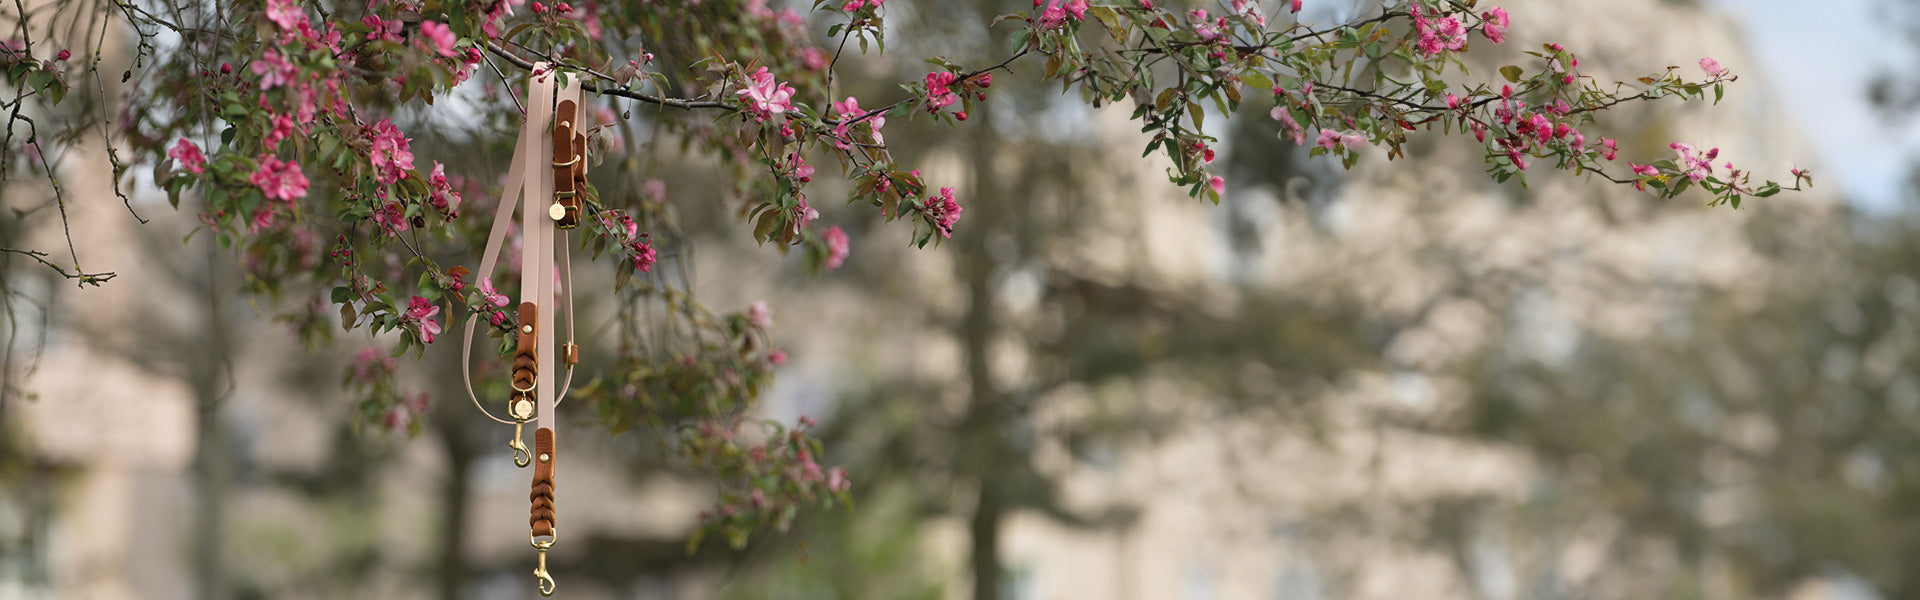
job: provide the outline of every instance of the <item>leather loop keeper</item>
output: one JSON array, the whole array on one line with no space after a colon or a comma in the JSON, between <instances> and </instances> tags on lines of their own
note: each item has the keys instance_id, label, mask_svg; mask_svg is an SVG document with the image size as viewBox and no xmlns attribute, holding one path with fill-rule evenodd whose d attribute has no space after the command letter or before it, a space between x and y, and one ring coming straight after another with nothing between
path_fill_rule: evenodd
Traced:
<instances>
[{"instance_id":1,"label":"leather loop keeper","mask_svg":"<svg viewBox=\"0 0 1920 600\"><path fill-rule=\"evenodd\" d=\"M566 215L559 221L558 226L565 229L577 226L581 203L581 197L586 188L586 139L583 133L578 133L576 124L571 146L574 163L571 168L572 186L573 193L568 197L560 200Z\"/></svg>"},{"instance_id":2,"label":"leather loop keeper","mask_svg":"<svg viewBox=\"0 0 1920 600\"><path fill-rule=\"evenodd\" d=\"M577 133L578 106L572 99L559 101L552 133L553 153L553 165L555 200L563 209L556 225L561 228L571 228L577 224L578 190L576 173L582 165L583 156L576 148L575 138L580 137Z\"/></svg>"},{"instance_id":3,"label":"leather loop keeper","mask_svg":"<svg viewBox=\"0 0 1920 600\"><path fill-rule=\"evenodd\" d=\"M540 428L535 431L534 460L534 474L530 496L531 507L530 514L530 526L533 536L551 536L557 523L554 498L554 464L556 460L554 435L552 429Z\"/></svg>"},{"instance_id":4,"label":"leather loop keeper","mask_svg":"<svg viewBox=\"0 0 1920 600\"><path fill-rule=\"evenodd\" d=\"M537 306L531 302L522 302L519 308L519 326L516 330L516 347L511 380L515 390L513 397L534 400L531 394L519 390L531 390L535 382L537 371Z\"/></svg>"}]
</instances>

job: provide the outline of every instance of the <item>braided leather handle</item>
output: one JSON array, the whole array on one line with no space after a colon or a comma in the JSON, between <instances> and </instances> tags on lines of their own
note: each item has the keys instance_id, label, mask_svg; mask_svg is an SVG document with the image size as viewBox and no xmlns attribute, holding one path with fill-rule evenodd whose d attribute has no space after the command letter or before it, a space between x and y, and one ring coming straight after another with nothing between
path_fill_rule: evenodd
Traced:
<instances>
[{"instance_id":1,"label":"braided leather handle","mask_svg":"<svg viewBox=\"0 0 1920 600\"><path fill-rule=\"evenodd\" d=\"M535 435L535 446L536 460L530 496L531 507L530 516L531 532L533 536L554 536L556 521L554 498L554 477L555 447L553 430L546 428L538 428Z\"/></svg>"}]
</instances>

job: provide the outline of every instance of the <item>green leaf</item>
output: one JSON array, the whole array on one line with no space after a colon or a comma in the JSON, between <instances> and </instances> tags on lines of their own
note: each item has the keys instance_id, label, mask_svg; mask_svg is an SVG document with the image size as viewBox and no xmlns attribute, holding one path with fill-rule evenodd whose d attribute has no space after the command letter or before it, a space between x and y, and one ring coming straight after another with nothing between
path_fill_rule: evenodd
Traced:
<instances>
[{"instance_id":1,"label":"green leaf","mask_svg":"<svg viewBox=\"0 0 1920 600\"><path fill-rule=\"evenodd\" d=\"M1243 81L1248 85L1270 90L1274 85L1272 81L1264 74L1257 72L1251 72L1243 77Z\"/></svg>"},{"instance_id":2,"label":"green leaf","mask_svg":"<svg viewBox=\"0 0 1920 600\"><path fill-rule=\"evenodd\" d=\"M1511 65L1500 67L1499 71L1508 82L1514 83L1518 83L1523 72L1521 68Z\"/></svg>"},{"instance_id":3,"label":"green leaf","mask_svg":"<svg viewBox=\"0 0 1920 600\"><path fill-rule=\"evenodd\" d=\"M352 298L352 293L349 287L343 286L336 286L331 291L331 300L335 303L348 303Z\"/></svg>"}]
</instances>

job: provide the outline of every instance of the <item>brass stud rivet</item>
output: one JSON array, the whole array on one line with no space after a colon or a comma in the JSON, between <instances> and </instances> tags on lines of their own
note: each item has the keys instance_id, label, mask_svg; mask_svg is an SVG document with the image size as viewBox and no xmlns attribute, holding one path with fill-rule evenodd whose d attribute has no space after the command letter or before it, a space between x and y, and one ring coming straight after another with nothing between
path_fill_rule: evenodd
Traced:
<instances>
[{"instance_id":1,"label":"brass stud rivet","mask_svg":"<svg viewBox=\"0 0 1920 600\"><path fill-rule=\"evenodd\" d=\"M533 333L533 325L523 325L520 331L524 334L529 334Z\"/></svg>"},{"instance_id":2,"label":"brass stud rivet","mask_svg":"<svg viewBox=\"0 0 1920 600\"><path fill-rule=\"evenodd\" d=\"M543 453L539 455L539 460L543 463L549 462L550 457L547 453Z\"/></svg>"}]
</instances>

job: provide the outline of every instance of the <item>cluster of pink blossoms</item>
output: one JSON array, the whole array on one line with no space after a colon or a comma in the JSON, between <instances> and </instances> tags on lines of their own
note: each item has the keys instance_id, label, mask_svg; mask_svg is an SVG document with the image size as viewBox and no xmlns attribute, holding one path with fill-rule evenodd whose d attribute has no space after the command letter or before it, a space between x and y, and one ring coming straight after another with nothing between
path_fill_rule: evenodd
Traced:
<instances>
[{"instance_id":1,"label":"cluster of pink blossoms","mask_svg":"<svg viewBox=\"0 0 1920 600\"><path fill-rule=\"evenodd\" d=\"M370 158L376 180L382 183L391 184L407 177L408 173L414 169L413 161L414 157L410 150L410 139L403 136L389 119L383 119L367 129L366 134L371 143Z\"/></svg>"},{"instance_id":2,"label":"cluster of pink blossoms","mask_svg":"<svg viewBox=\"0 0 1920 600\"><path fill-rule=\"evenodd\" d=\"M1415 47L1424 54L1435 55L1450 51L1458 51L1465 47L1467 39L1467 30L1457 17L1451 15L1430 17L1423 14L1419 6L1416 4L1410 9L1418 39Z\"/></svg>"},{"instance_id":3,"label":"cluster of pink blossoms","mask_svg":"<svg viewBox=\"0 0 1920 600\"><path fill-rule=\"evenodd\" d=\"M449 219L457 218L461 198L458 192L453 190L445 171L444 165L435 160L434 166L428 178L429 195L428 202Z\"/></svg>"},{"instance_id":4,"label":"cluster of pink blossoms","mask_svg":"<svg viewBox=\"0 0 1920 600\"><path fill-rule=\"evenodd\" d=\"M1219 43L1224 43L1231 28L1225 16L1210 20L1209 14L1203 9L1195 9L1189 12L1189 18L1192 23L1196 33L1203 41ZM1224 56L1224 52L1217 52L1213 55L1217 58Z\"/></svg>"},{"instance_id":5,"label":"cluster of pink blossoms","mask_svg":"<svg viewBox=\"0 0 1920 600\"><path fill-rule=\"evenodd\" d=\"M1322 129L1316 142L1317 146L1333 151L1358 147L1366 144L1366 138L1355 132L1342 132L1330 129Z\"/></svg>"},{"instance_id":6,"label":"cluster of pink blossoms","mask_svg":"<svg viewBox=\"0 0 1920 600\"><path fill-rule=\"evenodd\" d=\"M840 122L835 125L830 143L841 150L849 149L855 142L850 135L850 130L855 124L855 120L865 113L860 109L857 97L849 96L844 101L832 103L832 108ZM872 132L872 141L876 144L884 144L884 139L881 134L881 130L887 122L884 116L877 115L865 121L870 124Z\"/></svg>"},{"instance_id":7,"label":"cluster of pink blossoms","mask_svg":"<svg viewBox=\"0 0 1920 600\"><path fill-rule=\"evenodd\" d=\"M656 250L650 246L648 234L639 232L637 224L630 214L618 210L603 212L603 219L617 219L619 223L619 230L625 232L625 240L620 243L631 258L636 271L644 273L650 272L657 259ZM659 182L655 180L649 180L646 186L650 195L664 200L664 185L657 192L653 189ZM612 230L612 220L602 220Z\"/></svg>"},{"instance_id":8,"label":"cluster of pink blossoms","mask_svg":"<svg viewBox=\"0 0 1920 600\"><path fill-rule=\"evenodd\" d=\"M927 74L925 78L926 88L926 98L930 112L935 112L958 101L958 95L952 91L950 87L957 79L957 74L946 71L937 71Z\"/></svg>"},{"instance_id":9,"label":"cluster of pink blossoms","mask_svg":"<svg viewBox=\"0 0 1920 600\"><path fill-rule=\"evenodd\" d=\"M457 41L449 26L430 20L421 22L420 29L426 39L432 43L432 49L439 55L443 57L455 57L454 47Z\"/></svg>"},{"instance_id":10,"label":"cluster of pink blossoms","mask_svg":"<svg viewBox=\"0 0 1920 600\"><path fill-rule=\"evenodd\" d=\"M737 95L745 99L747 108L761 123L774 116L781 115L791 109L791 99L795 91L791 85L777 82L767 68L763 66L750 75L750 82L748 86L737 91Z\"/></svg>"},{"instance_id":11,"label":"cluster of pink blossoms","mask_svg":"<svg viewBox=\"0 0 1920 600\"><path fill-rule=\"evenodd\" d=\"M1086 0L1069 0L1063 3L1059 0L1050 0L1045 8L1041 13L1038 23L1041 29L1053 29L1063 26L1068 20L1079 21L1084 19L1085 12L1089 7ZM1033 5L1036 9L1042 5L1042 0L1034 0Z\"/></svg>"},{"instance_id":12,"label":"cluster of pink blossoms","mask_svg":"<svg viewBox=\"0 0 1920 600\"><path fill-rule=\"evenodd\" d=\"M376 348L368 347L357 353L350 371L350 379L354 382L364 384L371 384L395 372L396 361L393 357L384 355Z\"/></svg>"},{"instance_id":13,"label":"cluster of pink blossoms","mask_svg":"<svg viewBox=\"0 0 1920 600\"><path fill-rule=\"evenodd\" d=\"M266 154L258 158L259 168L250 176L250 182L262 190L266 198L291 202L306 195L309 182L298 164L290 161L283 162L274 155Z\"/></svg>"},{"instance_id":14,"label":"cluster of pink blossoms","mask_svg":"<svg viewBox=\"0 0 1920 600\"><path fill-rule=\"evenodd\" d=\"M167 155L178 162L181 166L196 174L204 173L205 158L200 148L185 137L181 137L172 148L168 151Z\"/></svg>"},{"instance_id":15,"label":"cluster of pink blossoms","mask_svg":"<svg viewBox=\"0 0 1920 600\"><path fill-rule=\"evenodd\" d=\"M930 197L925 201L923 210L930 218L934 219L937 229L943 238L950 238L954 225L960 218L963 209L953 197L953 187L942 187L938 197Z\"/></svg>"},{"instance_id":16,"label":"cluster of pink blossoms","mask_svg":"<svg viewBox=\"0 0 1920 600\"><path fill-rule=\"evenodd\" d=\"M390 408L383 418L383 422L390 431L399 432L407 430L412 423L415 415L425 414L429 404L429 397L426 391L419 391L403 397L402 402Z\"/></svg>"},{"instance_id":17,"label":"cluster of pink blossoms","mask_svg":"<svg viewBox=\"0 0 1920 600\"><path fill-rule=\"evenodd\" d=\"M872 6L876 10L880 8L885 0L847 0L842 7L843 11L848 12L853 12L858 11L868 6Z\"/></svg>"},{"instance_id":18,"label":"cluster of pink blossoms","mask_svg":"<svg viewBox=\"0 0 1920 600\"><path fill-rule=\"evenodd\" d=\"M822 234L823 239L828 251L825 267L829 270L837 269L842 265L849 252L849 239L845 232L838 225L827 228Z\"/></svg>"}]
</instances>

